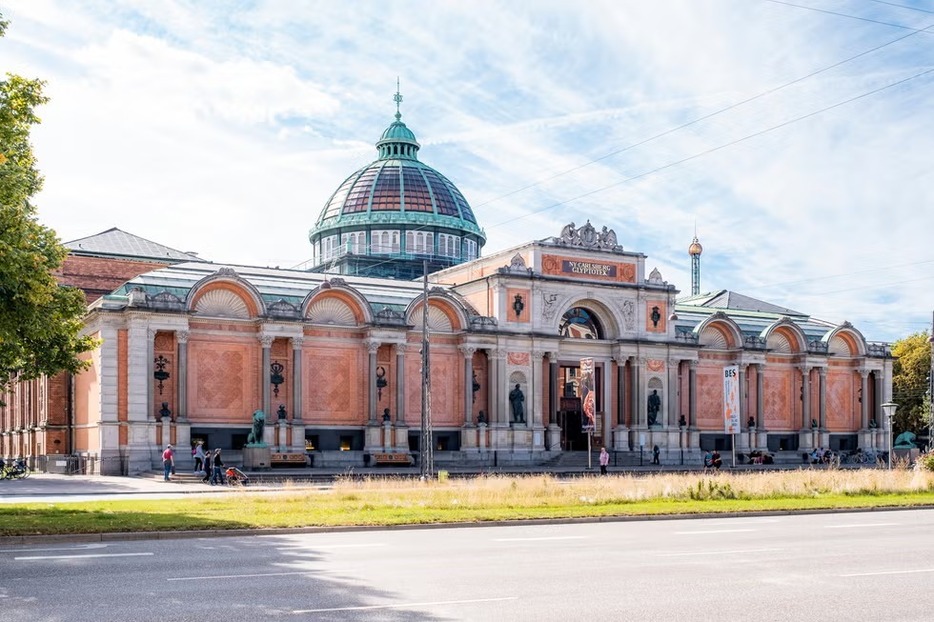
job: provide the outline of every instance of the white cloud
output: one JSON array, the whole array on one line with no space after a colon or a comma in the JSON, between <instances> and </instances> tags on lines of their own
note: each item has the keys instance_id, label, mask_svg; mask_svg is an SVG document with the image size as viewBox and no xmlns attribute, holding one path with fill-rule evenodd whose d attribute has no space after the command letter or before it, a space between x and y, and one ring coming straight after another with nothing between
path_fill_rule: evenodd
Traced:
<instances>
[{"instance_id":1,"label":"white cloud","mask_svg":"<svg viewBox=\"0 0 934 622\"><path fill-rule=\"evenodd\" d=\"M511 2L257 2L242 6L199 2L15 0L3 11L12 24L0 47L10 70L47 79L52 99L34 136L47 186L38 199L41 218L68 240L114 226L219 261L291 266L309 257L307 233L328 197L348 174L375 158L374 142L392 118L395 78L401 75L404 119L423 145L420 158L454 180L471 202L494 250L555 234L571 220L611 226L627 249L640 251L685 293L690 290L688 247L696 224L703 246L704 289L729 288L828 319L852 321L870 339L894 339L927 326L934 303L934 256L928 241L932 220L934 120L927 110L934 78L929 75L758 136L764 130L900 80L932 66L931 34L918 34L659 138L654 136L911 33L907 30L775 3L698 0L515 3ZM816 1L814 7L920 28L929 16L889 5Z\"/></svg>"}]
</instances>

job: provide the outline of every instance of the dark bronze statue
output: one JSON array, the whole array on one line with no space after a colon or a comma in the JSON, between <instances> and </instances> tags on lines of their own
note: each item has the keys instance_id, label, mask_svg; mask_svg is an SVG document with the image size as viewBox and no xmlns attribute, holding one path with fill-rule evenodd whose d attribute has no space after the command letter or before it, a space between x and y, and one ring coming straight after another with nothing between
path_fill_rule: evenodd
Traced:
<instances>
[{"instance_id":1,"label":"dark bronze statue","mask_svg":"<svg viewBox=\"0 0 934 622\"><path fill-rule=\"evenodd\" d=\"M519 384L516 384L514 389L509 393L509 400L512 412L514 422L519 423L525 423L524 406L524 395Z\"/></svg>"},{"instance_id":2,"label":"dark bronze statue","mask_svg":"<svg viewBox=\"0 0 934 622\"><path fill-rule=\"evenodd\" d=\"M265 422L265 413L261 410L257 410L253 412L252 421L252 428L247 440L247 445L263 445L263 433Z\"/></svg>"},{"instance_id":3,"label":"dark bronze statue","mask_svg":"<svg viewBox=\"0 0 934 622\"><path fill-rule=\"evenodd\" d=\"M647 414L648 414L647 421L649 426L656 425L661 404L661 400L657 393L657 390L653 390L652 394L648 397Z\"/></svg>"}]
</instances>

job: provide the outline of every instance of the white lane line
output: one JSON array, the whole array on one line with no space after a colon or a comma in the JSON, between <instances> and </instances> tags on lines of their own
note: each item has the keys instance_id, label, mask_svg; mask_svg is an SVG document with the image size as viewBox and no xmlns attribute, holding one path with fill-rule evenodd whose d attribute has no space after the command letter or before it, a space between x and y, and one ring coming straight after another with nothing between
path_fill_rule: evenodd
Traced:
<instances>
[{"instance_id":1,"label":"white lane line","mask_svg":"<svg viewBox=\"0 0 934 622\"><path fill-rule=\"evenodd\" d=\"M188 581L195 580L199 581L211 579L225 579L248 578L280 576L298 575L321 574L319 571L306 570L307 571L283 572L246 574L232 575L206 575L187 577L175 577L165 579L168 581Z\"/></svg>"},{"instance_id":2,"label":"white lane line","mask_svg":"<svg viewBox=\"0 0 934 622\"><path fill-rule=\"evenodd\" d=\"M48 548L26 549L14 549L0 550L0 553L21 553L28 552L32 553L37 552L64 551L71 551L106 548L109 545L96 543L94 544L90 544L78 545L67 547Z\"/></svg>"},{"instance_id":3,"label":"white lane line","mask_svg":"<svg viewBox=\"0 0 934 622\"><path fill-rule=\"evenodd\" d=\"M322 613L329 612L352 611L364 611L384 609L411 608L450 605L469 604L518 600L518 596L510 597L461 600L405 603L379 605L313 609L301 610L293 610L292 614Z\"/></svg>"},{"instance_id":4,"label":"white lane line","mask_svg":"<svg viewBox=\"0 0 934 622\"><path fill-rule=\"evenodd\" d=\"M361 543L359 544L326 544L322 545L312 544L303 544L299 546L304 549L332 549L355 548L364 548L381 547L386 546L386 543Z\"/></svg>"},{"instance_id":5,"label":"white lane line","mask_svg":"<svg viewBox=\"0 0 934 622\"><path fill-rule=\"evenodd\" d=\"M19 561L48 560L65 559L107 558L112 557L150 556L155 554L151 552L141 552L139 553L123 553L71 555L37 556L32 556L14 557L14 560Z\"/></svg>"},{"instance_id":6,"label":"white lane line","mask_svg":"<svg viewBox=\"0 0 934 622\"><path fill-rule=\"evenodd\" d=\"M890 527L902 524L900 523L856 523L848 525L824 525L824 529L864 529L868 527Z\"/></svg>"},{"instance_id":7,"label":"white lane line","mask_svg":"<svg viewBox=\"0 0 934 622\"><path fill-rule=\"evenodd\" d=\"M760 548L758 549L724 550L713 550L697 552L669 553L658 554L659 557L699 556L716 556L734 554L745 554L771 552L776 552L784 550L780 548Z\"/></svg>"},{"instance_id":8,"label":"white lane line","mask_svg":"<svg viewBox=\"0 0 934 622\"><path fill-rule=\"evenodd\" d=\"M753 532L757 530L753 529L723 529L721 530L708 530L686 531L681 531L673 532L677 535L688 535L711 534L731 533L748 532Z\"/></svg>"},{"instance_id":9,"label":"white lane line","mask_svg":"<svg viewBox=\"0 0 934 622\"><path fill-rule=\"evenodd\" d=\"M902 570L898 571L886 571L862 573L844 574L838 576L842 577L853 577L876 576L906 574L927 573L934 572L934 568L927 569Z\"/></svg>"},{"instance_id":10,"label":"white lane line","mask_svg":"<svg viewBox=\"0 0 934 622\"><path fill-rule=\"evenodd\" d=\"M570 540L588 539L588 536L556 536L552 537L536 537L514 538L499 538L492 540L498 542L514 542L537 541L547 541Z\"/></svg>"}]
</instances>

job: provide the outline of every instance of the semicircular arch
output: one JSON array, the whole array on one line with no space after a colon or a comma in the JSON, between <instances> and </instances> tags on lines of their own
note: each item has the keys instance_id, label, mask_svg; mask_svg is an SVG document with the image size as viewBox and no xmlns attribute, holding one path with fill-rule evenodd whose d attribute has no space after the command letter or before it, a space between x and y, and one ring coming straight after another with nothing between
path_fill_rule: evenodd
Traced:
<instances>
[{"instance_id":1,"label":"semicircular arch","mask_svg":"<svg viewBox=\"0 0 934 622\"><path fill-rule=\"evenodd\" d=\"M620 323L610 307L600 301L590 298L569 300L561 312L556 314L556 318L552 328L555 334L566 337L590 339L595 338L606 340L616 339L620 334ZM580 330L571 330L576 323ZM599 336L591 336L595 330ZM575 332L579 334L569 334Z\"/></svg>"},{"instance_id":2,"label":"semicircular arch","mask_svg":"<svg viewBox=\"0 0 934 622\"><path fill-rule=\"evenodd\" d=\"M790 320L786 318L782 318L764 329L760 335L765 341L768 349L778 353L795 354L807 351L807 342L806 337L801 329Z\"/></svg>"},{"instance_id":3,"label":"semicircular arch","mask_svg":"<svg viewBox=\"0 0 934 622\"><path fill-rule=\"evenodd\" d=\"M371 320L370 306L367 300L356 290L347 286L325 283L309 293L301 303L301 318L312 323L352 326L356 326L367 323Z\"/></svg>"},{"instance_id":4,"label":"semicircular arch","mask_svg":"<svg viewBox=\"0 0 934 622\"><path fill-rule=\"evenodd\" d=\"M259 292L254 286L231 270L223 269L200 280L189 290L185 304L186 310L207 317L221 317L235 319L249 319L266 315L265 305Z\"/></svg>"},{"instance_id":5,"label":"semicircular arch","mask_svg":"<svg viewBox=\"0 0 934 622\"><path fill-rule=\"evenodd\" d=\"M740 348L743 343L742 332L738 325L731 318L721 313L704 319L693 331L698 337L698 343L711 349L728 350Z\"/></svg>"}]
</instances>

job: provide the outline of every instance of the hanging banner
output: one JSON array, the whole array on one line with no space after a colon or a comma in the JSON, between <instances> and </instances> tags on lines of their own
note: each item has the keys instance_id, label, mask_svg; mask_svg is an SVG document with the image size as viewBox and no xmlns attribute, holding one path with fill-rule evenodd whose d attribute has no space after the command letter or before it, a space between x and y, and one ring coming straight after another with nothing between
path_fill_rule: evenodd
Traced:
<instances>
[{"instance_id":1,"label":"hanging banner","mask_svg":"<svg viewBox=\"0 0 934 622\"><path fill-rule=\"evenodd\" d=\"M582 431L595 431L595 414L596 410L595 399L594 362L593 358L581 358L580 363L581 378L579 386L584 417L582 420Z\"/></svg>"},{"instance_id":2,"label":"hanging banner","mask_svg":"<svg viewBox=\"0 0 934 622\"><path fill-rule=\"evenodd\" d=\"M738 366L733 365L724 367L723 375L724 417L724 428L726 433L731 434L740 433L740 394Z\"/></svg>"}]
</instances>

